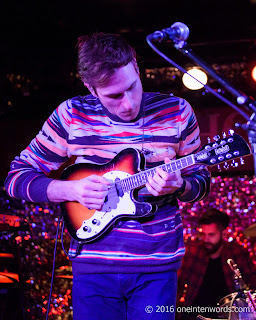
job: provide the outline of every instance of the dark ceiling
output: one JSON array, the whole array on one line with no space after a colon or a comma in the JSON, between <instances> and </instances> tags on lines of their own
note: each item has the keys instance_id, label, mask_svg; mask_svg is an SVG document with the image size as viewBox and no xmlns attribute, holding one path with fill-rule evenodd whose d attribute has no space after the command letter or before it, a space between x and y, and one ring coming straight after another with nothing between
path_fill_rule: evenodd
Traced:
<instances>
[{"instance_id":1,"label":"dark ceiling","mask_svg":"<svg viewBox=\"0 0 256 320\"><path fill-rule=\"evenodd\" d=\"M29 0L25 1L1 1L1 43L14 48L24 47L35 48L49 47L54 48L70 48L80 34L96 31L123 32L130 38L134 45L146 48L145 35L152 32L169 26L176 21L181 21L189 26L191 34L189 40L192 43L200 42L247 39L255 37L256 27L255 17L256 9L256 0L192 0L178 0L174 1L160 0L155 1L137 0L99 0L87 1L78 0L36 1Z\"/></svg>"},{"instance_id":2,"label":"dark ceiling","mask_svg":"<svg viewBox=\"0 0 256 320\"><path fill-rule=\"evenodd\" d=\"M35 112L34 103L28 100L33 100L31 90L44 92L40 99L42 106L48 105L51 110L60 102L74 94L83 93L85 89L74 78L76 60L75 45L79 35L99 31L121 33L137 49L138 59L141 70L148 68L166 67L171 66L153 51L146 42L146 36L154 31L169 27L176 21L184 22L190 29L190 35L187 41L189 46L203 59L208 63L223 66L221 70L226 72L223 76L229 76L232 63L243 63L242 68L247 68L246 77L240 76L245 70L237 70L231 80L248 94L253 95L256 88L253 83L247 81L249 70L256 60L255 54L256 42L256 0L158 0L154 1L138 0L95 0L89 1L75 0L13 1L1 1L0 7L1 59L3 63L3 72L1 76L1 86L5 90L1 98L1 114L9 110L9 104L15 111L21 107L17 101L12 101L14 94L26 97L26 109L30 104ZM191 63L173 48L173 44L169 43L162 46L165 50L175 61L184 65ZM29 83L30 89L23 88L24 84ZM42 109L38 102L37 111ZM153 81L150 88L154 89ZM24 80L16 79L20 76Z\"/></svg>"}]
</instances>

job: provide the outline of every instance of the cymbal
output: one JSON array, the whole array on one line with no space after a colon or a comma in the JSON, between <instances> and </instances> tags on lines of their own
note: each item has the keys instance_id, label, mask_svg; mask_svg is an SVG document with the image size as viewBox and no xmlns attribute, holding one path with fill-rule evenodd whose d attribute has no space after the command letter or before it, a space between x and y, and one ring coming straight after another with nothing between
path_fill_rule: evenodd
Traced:
<instances>
[{"instance_id":1,"label":"cymbal","mask_svg":"<svg viewBox=\"0 0 256 320\"><path fill-rule=\"evenodd\" d=\"M7 272L0 272L0 283L13 283L19 281L19 277L18 274Z\"/></svg>"},{"instance_id":2,"label":"cymbal","mask_svg":"<svg viewBox=\"0 0 256 320\"><path fill-rule=\"evenodd\" d=\"M254 224L250 226L243 231L244 235L248 237L256 237L256 224Z\"/></svg>"},{"instance_id":3,"label":"cymbal","mask_svg":"<svg viewBox=\"0 0 256 320\"><path fill-rule=\"evenodd\" d=\"M0 253L0 258L14 258L13 254L9 253Z\"/></svg>"},{"instance_id":4,"label":"cymbal","mask_svg":"<svg viewBox=\"0 0 256 320\"><path fill-rule=\"evenodd\" d=\"M70 279L73 279L73 275L57 275L56 278Z\"/></svg>"}]
</instances>

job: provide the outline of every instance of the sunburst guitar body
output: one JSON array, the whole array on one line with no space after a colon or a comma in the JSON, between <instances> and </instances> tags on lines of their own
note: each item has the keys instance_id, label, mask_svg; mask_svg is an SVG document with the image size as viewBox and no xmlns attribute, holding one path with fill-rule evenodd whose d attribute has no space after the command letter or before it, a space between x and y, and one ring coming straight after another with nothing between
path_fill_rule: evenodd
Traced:
<instances>
[{"instance_id":1,"label":"sunburst guitar body","mask_svg":"<svg viewBox=\"0 0 256 320\"><path fill-rule=\"evenodd\" d=\"M61 177L64 180L79 180L94 174L105 177L110 183L108 194L102 207L101 210L92 210L75 201L61 203L61 207L65 223L69 233L72 237L80 242L85 243L94 241L106 233L117 219L136 219L151 215L156 211L157 207L149 203L136 201L135 192L146 184L149 176L154 176L157 167L145 170L145 157L138 149L128 148L119 153L108 163L102 165L98 165L82 163L72 165L65 169ZM250 154L250 148L241 136L235 134L206 145L198 152L160 166L165 171L171 173L185 168L197 163L204 164L210 166L225 162L232 159Z\"/></svg>"}]
</instances>

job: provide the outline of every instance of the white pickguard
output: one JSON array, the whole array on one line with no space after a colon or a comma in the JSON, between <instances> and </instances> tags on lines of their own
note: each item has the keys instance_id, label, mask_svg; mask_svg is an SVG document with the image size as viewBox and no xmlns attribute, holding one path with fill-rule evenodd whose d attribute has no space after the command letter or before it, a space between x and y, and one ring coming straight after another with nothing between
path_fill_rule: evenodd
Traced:
<instances>
[{"instance_id":1,"label":"white pickguard","mask_svg":"<svg viewBox=\"0 0 256 320\"><path fill-rule=\"evenodd\" d=\"M130 196L130 192L126 192L122 197L119 197L115 186L115 178L123 179L132 175L122 171L111 171L103 175L107 180L111 182L111 187L108 193L107 200L102 207L102 208L99 212L97 209L91 218L83 221L82 225L76 232L77 237L84 240L92 237L98 234L114 219L122 215L135 215L136 211L136 207Z\"/></svg>"}]
</instances>

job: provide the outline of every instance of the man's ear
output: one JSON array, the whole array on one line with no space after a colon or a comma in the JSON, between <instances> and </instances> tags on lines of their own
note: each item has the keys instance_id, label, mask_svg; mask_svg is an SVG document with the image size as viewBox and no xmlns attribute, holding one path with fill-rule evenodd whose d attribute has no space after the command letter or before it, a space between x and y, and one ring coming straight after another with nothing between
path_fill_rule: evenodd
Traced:
<instances>
[{"instance_id":1,"label":"man's ear","mask_svg":"<svg viewBox=\"0 0 256 320\"><path fill-rule=\"evenodd\" d=\"M97 95L92 85L88 84L89 83L84 83L84 86L87 87L87 88L91 93L93 96L97 97Z\"/></svg>"},{"instance_id":2,"label":"man's ear","mask_svg":"<svg viewBox=\"0 0 256 320\"><path fill-rule=\"evenodd\" d=\"M135 70L138 74L139 76L140 74L139 68L137 62L137 61L134 57L133 61L133 65L134 63Z\"/></svg>"}]
</instances>

